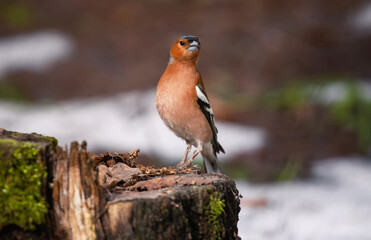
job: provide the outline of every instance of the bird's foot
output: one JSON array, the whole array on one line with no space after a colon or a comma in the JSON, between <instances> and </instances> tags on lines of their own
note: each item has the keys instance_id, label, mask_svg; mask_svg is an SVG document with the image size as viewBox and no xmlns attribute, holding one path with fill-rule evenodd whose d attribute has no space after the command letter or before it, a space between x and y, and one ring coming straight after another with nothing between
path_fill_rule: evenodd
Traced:
<instances>
[{"instance_id":1,"label":"bird's foot","mask_svg":"<svg viewBox=\"0 0 371 240\"><path fill-rule=\"evenodd\" d=\"M180 162L182 163L177 164L175 168L177 170L183 170L189 168L189 164L188 166L187 163L186 163Z\"/></svg>"},{"instance_id":2,"label":"bird's foot","mask_svg":"<svg viewBox=\"0 0 371 240\"><path fill-rule=\"evenodd\" d=\"M192 162L187 162L185 163L180 163L174 168L179 171L180 171L188 169L192 170L201 171L201 167L199 165L195 164L193 166Z\"/></svg>"}]
</instances>

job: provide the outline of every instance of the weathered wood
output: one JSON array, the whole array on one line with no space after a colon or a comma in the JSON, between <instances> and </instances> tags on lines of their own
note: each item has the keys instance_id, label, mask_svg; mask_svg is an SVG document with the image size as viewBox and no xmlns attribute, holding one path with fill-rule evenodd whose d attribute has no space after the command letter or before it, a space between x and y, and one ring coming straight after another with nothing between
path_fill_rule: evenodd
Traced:
<instances>
[{"instance_id":1,"label":"weathered wood","mask_svg":"<svg viewBox=\"0 0 371 240\"><path fill-rule=\"evenodd\" d=\"M65 150L41 139L40 135L31 141L44 143L41 163L47 168L48 177L44 181L40 190L45 198L48 208L44 223L36 227L37 231L42 232L41 236L51 239L237 239L237 226L239 209L239 196L234 182L223 174L213 175L200 173L197 168L180 171L170 168L155 169L147 166L136 165L134 160L140 151L134 151L128 154L104 154L98 156L87 153L85 141L81 146L76 142L71 143L69 153ZM5 227L0 233L0 238L10 228ZM30 139L29 135L19 134L24 136L18 139ZM8 138L3 134L2 138Z\"/></svg>"},{"instance_id":2,"label":"weathered wood","mask_svg":"<svg viewBox=\"0 0 371 240\"><path fill-rule=\"evenodd\" d=\"M57 222L54 236L63 239L103 239L104 235L102 227L99 219L100 205L103 200L100 195L100 191L96 181L96 174L92 160L88 156L86 149L86 143L82 144L81 150L79 150L79 146L77 142L72 142L70 148L70 153L68 157L66 151L62 152L59 148L59 153L54 173L53 190L53 202L54 218Z\"/></svg>"}]
</instances>

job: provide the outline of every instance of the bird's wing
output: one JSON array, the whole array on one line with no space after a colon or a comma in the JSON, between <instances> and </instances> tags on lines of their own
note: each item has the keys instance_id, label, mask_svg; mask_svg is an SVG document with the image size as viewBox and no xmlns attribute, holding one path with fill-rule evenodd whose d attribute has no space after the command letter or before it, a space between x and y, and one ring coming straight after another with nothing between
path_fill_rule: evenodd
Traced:
<instances>
[{"instance_id":1,"label":"bird's wing","mask_svg":"<svg viewBox=\"0 0 371 240\"><path fill-rule=\"evenodd\" d=\"M224 154L224 150L217 140L217 135L218 131L215 125L213 112L208 99L204 90L201 85L202 84L198 84L196 85L197 99L197 103L199 107L205 116L211 128L213 135L213 143L214 151L217 152L222 151Z\"/></svg>"}]
</instances>

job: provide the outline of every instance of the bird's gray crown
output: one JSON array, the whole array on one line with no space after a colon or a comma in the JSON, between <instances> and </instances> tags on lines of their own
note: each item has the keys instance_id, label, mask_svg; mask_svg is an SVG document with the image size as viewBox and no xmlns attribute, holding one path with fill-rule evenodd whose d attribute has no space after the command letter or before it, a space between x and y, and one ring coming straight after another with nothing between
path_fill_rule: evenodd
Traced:
<instances>
[{"instance_id":1,"label":"bird's gray crown","mask_svg":"<svg viewBox=\"0 0 371 240\"><path fill-rule=\"evenodd\" d=\"M199 42L199 38L197 36L191 35L184 35L180 37L180 38L189 40L190 42L194 41Z\"/></svg>"}]
</instances>

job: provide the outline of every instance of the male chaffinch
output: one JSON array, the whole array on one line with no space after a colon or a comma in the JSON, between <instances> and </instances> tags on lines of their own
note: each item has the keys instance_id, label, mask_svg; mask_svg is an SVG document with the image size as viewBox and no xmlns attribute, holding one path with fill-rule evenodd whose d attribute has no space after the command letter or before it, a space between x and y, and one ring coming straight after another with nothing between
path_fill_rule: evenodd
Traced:
<instances>
[{"instance_id":1,"label":"male chaffinch","mask_svg":"<svg viewBox=\"0 0 371 240\"><path fill-rule=\"evenodd\" d=\"M166 69L158 83L156 94L156 106L160 116L168 128L176 135L186 141L187 147L183 158L177 166L179 169L191 166L194 159L201 151L203 157L204 166L207 173L221 173L221 171L216 154L224 151L217 139L218 130L215 126L213 113L205 89L202 79L196 65L199 56L200 48L200 42L198 37L189 35L185 35L180 37L173 45L170 52L170 59ZM196 148L190 159L187 162L187 157L193 145Z\"/></svg>"}]
</instances>

